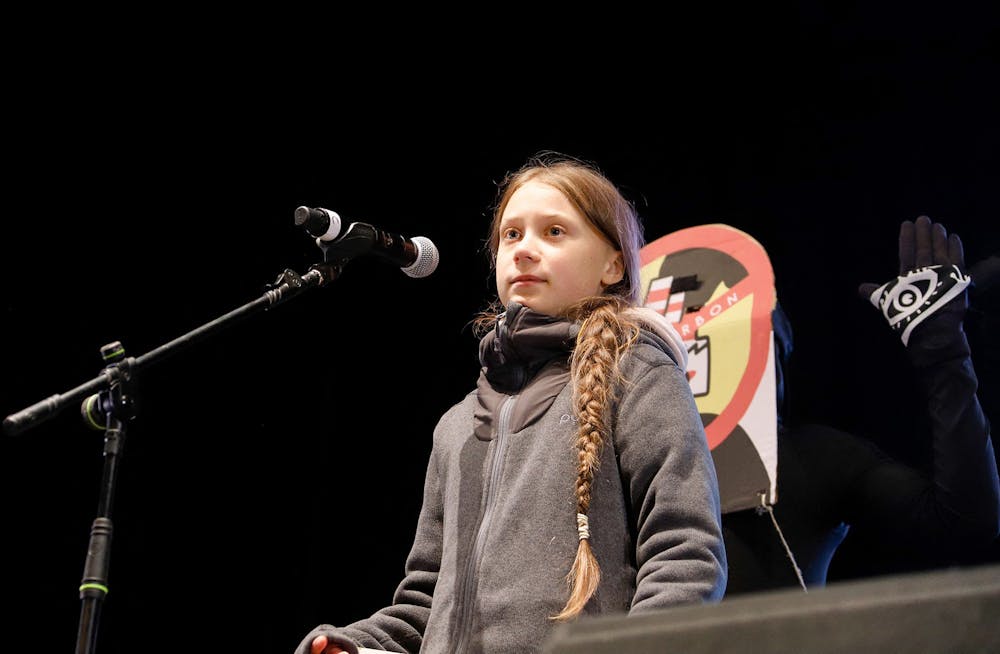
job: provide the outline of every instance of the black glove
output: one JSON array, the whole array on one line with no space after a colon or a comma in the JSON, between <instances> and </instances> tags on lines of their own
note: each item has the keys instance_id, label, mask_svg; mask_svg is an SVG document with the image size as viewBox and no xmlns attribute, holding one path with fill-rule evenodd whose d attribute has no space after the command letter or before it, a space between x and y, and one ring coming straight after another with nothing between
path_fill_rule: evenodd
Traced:
<instances>
[{"instance_id":1,"label":"black glove","mask_svg":"<svg viewBox=\"0 0 1000 654\"><path fill-rule=\"evenodd\" d=\"M899 235L899 277L882 285L864 283L859 286L859 294L881 311L892 329L900 334L903 344L907 345L913 329L933 316L931 322L945 329L960 329L968 306L966 288L970 282L970 277L964 273L964 252L961 240L956 233L949 235L942 224L934 223L926 216L919 216L915 222L903 221Z\"/></svg>"}]
</instances>

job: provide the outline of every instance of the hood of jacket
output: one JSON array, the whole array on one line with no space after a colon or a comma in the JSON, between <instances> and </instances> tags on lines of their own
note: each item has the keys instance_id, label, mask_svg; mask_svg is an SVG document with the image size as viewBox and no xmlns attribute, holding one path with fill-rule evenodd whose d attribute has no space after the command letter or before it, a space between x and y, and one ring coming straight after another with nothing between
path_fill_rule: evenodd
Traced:
<instances>
[{"instance_id":1,"label":"hood of jacket","mask_svg":"<svg viewBox=\"0 0 1000 654\"><path fill-rule=\"evenodd\" d=\"M482 440L492 439L498 426L513 432L519 431L545 413L570 378L569 357L574 347L580 324L566 319L545 315L517 303L511 303L497 321L494 329L482 338L479 345L481 371L477 384L478 409L475 414L475 435ZM641 326L640 340L666 352L682 370L686 370L687 353L681 337L663 315L649 308L635 307L627 310L628 315ZM502 404L513 395L519 396L503 425L499 424Z\"/></svg>"},{"instance_id":2,"label":"hood of jacket","mask_svg":"<svg viewBox=\"0 0 1000 654\"><path fill-rule=\"evenodd\" d=\"M681 336L664 315L648 307L633 307L627 310L626 314L638 322L644 331L640 337L644 340L664 350L675 361L682 371L687 371L687 364L688 360L687 349Z\"/></svg>"}]
</instances>

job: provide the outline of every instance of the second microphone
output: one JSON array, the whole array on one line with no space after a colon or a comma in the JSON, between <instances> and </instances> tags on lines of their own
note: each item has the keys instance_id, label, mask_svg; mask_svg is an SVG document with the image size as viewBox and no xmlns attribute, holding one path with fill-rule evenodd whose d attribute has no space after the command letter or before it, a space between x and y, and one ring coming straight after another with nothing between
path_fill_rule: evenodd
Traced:
<instances>
[{"instance_id":1,"label":"second microphone","mask_svg":"<svg viewBox=\"0 0 1000 654\"><path fill-rule=\"evenodd\" d=\"M363 222L353 222L343 231L340 215L328 209L300 206L295 211L295 224L305 229L308 234L316 238L317 245L333 256L348 259L370 253L401 267L402 271L410 277L421 278L432 274L440 261L437 248L428 238L421 236L410 238L390 233Z\"/></svg>"}]
</instances>

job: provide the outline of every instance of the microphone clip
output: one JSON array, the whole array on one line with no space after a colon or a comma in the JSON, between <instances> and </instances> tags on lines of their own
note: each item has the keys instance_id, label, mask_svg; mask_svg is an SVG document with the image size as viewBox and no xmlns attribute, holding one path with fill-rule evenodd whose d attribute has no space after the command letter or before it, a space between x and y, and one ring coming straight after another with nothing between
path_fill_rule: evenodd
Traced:
<instances>
[{"instance_id":1,"label":"microphone clip","mask_svg":"<svg viewBox=\"0 0 1000 654\"><path fill-rule=\"evenodd\" d=\"M328 241L317 239L317 244L324 253L324 261L341 267L354 258L371 253L384 257L396 254L400 259L405 255L416 257L414 246L403 239L378 229L369 224L361 222L353 222L347 228L336 240Z\"/></svg>"}]
</instances>

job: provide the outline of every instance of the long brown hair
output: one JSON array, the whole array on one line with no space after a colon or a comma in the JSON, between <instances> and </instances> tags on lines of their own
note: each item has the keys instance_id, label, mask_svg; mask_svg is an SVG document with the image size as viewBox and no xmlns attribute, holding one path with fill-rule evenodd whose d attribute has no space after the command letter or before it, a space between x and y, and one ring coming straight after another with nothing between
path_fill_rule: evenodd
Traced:
<instances>
[{"instance_id":1,"label":"long brown hair","mask_svg":"<svg viewBox=\"0 0 1000 654\"><path fill-rule=\"evenodd\" d=\"M553 152L543 152L532 157L519 169L508 174L500 184L488 242L491 263L495 264L499 243L499 225L508 201L515 191L528 181L542 182L559 190L621 253L624 264L624 279L606 288L603 295L582 299L565 310L566 318L580 322L580 329L570 361L574 411L578 420L576 447L578 462L575 489L579 543L575 559L567 576L570 587L569 600L553 620L569 620L579 615L600 584L600 568L591 548L588 514L593 483L604 444L611 436L611 410L622 381L619 365L622 357L638 336L639 325L624 314L624 310L638 304L640 296L639 251L643 244L642 226L634 207L594 163ZM478 331L485 331L496 322L498 305L497 302L474 321Z\"/></svg>"}]
</instances>

